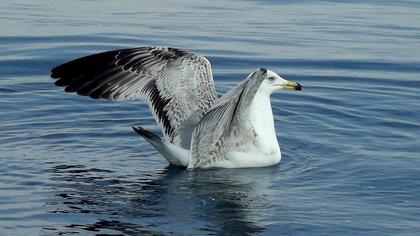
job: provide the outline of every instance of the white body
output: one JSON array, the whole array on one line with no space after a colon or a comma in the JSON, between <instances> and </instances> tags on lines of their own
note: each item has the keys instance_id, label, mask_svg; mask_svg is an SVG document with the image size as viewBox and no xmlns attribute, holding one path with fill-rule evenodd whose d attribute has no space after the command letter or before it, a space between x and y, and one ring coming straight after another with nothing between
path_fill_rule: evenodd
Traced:
<instances>
[{"instance_id":1,"label":"white body","mask_svg":"<svg viewBox=\"0 0 420 236\"><path fill-rule=\"evenodd\" d=\"M274 124L274 119L273 117L270 99L270 94L264 93L263 91L259 91L255 96L251 106L250 113L251 123L257 135L257 147L258 151L253 153L245 152L228 152L226 155L226 160L221 161L210 164L208 168L218 167L227 168L263 167L270 166L277 164L281 161L281 153L276 134Z\"/></svg>"},{"instance_id":2,"label":"white body","mask_svg":"<svg viewBox=\"0 0 420 236\"><path fill-rule=\"evenodd\" d=\"M271 166L277 164L281 161L281 151L278 142L275 130L274 121L271 105L270 97L271 93L282 87L274 87L272 82L264 82L258 90L253 99L249 112L250 123L256 134L255 141L255 151L249 152L230 151L225 154L226 159L214 162L200 168L238 168L261 167ZM171 163L177 165L188 166L190 158L190 151L171 144L166 144L162 151L162 149L155 146L166 158ZM273 72L269 71L269 76L276 77L276 84L283 84L288 82ZM171 148L170 155L167 154L167 148Z\"/></svg>"}]
</instances>

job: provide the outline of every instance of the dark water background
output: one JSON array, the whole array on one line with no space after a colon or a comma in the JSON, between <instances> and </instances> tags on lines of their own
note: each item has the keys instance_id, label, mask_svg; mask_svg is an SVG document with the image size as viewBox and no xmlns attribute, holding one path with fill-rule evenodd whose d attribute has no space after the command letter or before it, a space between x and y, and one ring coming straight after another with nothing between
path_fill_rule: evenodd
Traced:
<instances>
[{"instance_id":1,"label":"dark water background","mask_svg":"<svg viewBox=\"0 0 420 236\"><path fill-rule=\"evenodd\" d=\"M0 4L0 235L188 235L192 234L332 235L420 235L420 1L227 1L95 1L18 1L2 0ZM65 93L49 77L49 69L71 59L99 51L148 45L161 45L184 48L205 55L212 63L218 91L224 93L255 69L264 66L304 86L303 92L283 91L272 96L277 132L283 150L283 161L271 168L230 170L190 171L168 167L164 159L148 144L137 136L130 128L134 124L159 131L146 106L140 103L123 103L93 100Z\"/></svg>"}]
</instances>

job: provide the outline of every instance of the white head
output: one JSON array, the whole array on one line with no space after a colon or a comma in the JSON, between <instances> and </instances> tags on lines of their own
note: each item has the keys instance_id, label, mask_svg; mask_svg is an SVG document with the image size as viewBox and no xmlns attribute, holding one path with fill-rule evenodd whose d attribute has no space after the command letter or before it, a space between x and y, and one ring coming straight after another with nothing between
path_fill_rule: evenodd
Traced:
<instances>
[{"instance_id":1,"label":"white head","mask_svg":"<svg viewBox=\"0 0 420 236\"><path fill-rule=\"evenodd\" d=\"M258 92L263 93L269 95L273 92L282 89L286 89L301 90L302 86L298 83L291 81L286 80L274 72L270 70L267 70L267 72L265 75L265 77L258 90Z\"/></svg>"}]
</instances>

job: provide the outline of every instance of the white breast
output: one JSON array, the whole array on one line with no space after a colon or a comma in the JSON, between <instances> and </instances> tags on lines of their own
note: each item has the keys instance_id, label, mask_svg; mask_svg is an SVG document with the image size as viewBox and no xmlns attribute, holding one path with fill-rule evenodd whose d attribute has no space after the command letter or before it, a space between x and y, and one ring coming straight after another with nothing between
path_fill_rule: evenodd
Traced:
<instances>
[{"instance_id":1,"label":"white breast","mask_svg":"<svg viewBox=\"0 0 420 236\"><path fill-rule=\"evenodd\" d=\"M280 154L280 149L277 138L275 130L274 121L270 100L270 96L266 94L257 92L253 100L250 111L250 116L251 122L254 127L255 131L258 136L257 141L260 151L264 154L272 155L275 154Z\"/></svg>"}]
</instances>

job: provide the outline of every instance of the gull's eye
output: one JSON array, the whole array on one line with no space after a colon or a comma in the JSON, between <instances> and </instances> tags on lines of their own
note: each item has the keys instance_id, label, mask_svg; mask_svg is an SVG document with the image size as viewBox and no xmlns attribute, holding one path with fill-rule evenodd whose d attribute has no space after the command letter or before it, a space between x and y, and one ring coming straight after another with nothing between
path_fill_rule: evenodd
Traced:
<instances>
[{"instance_id":1,"label":"gull's eye","mask_svg":"<svg viewBox=\"0 0 420 236\"><path fill-rule=\"evenodd\" d=\"M269 82L270 81L274 81L275 79L275 77L268 77Z\"/></svg>"}]
</instances>

